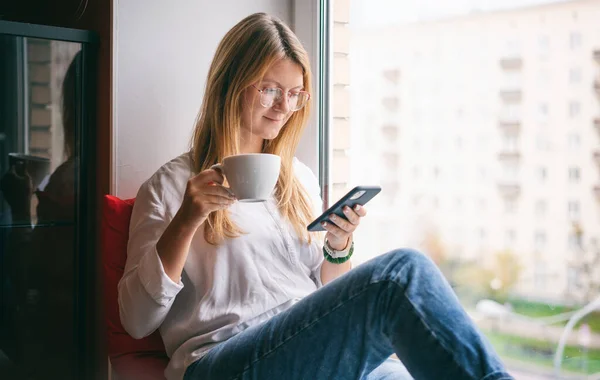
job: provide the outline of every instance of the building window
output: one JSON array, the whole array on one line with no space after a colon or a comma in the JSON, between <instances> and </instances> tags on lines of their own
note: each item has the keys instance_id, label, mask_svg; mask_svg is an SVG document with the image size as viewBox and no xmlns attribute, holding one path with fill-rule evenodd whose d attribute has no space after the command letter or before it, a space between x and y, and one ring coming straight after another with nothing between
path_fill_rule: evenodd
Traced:
<instances>
[{"instance_id":1,"label":"building window","mask_svg":"<svg viewBox=\"0 0 600 380\"><path fill-rule=\"evenodd\" d=\"M547 169L544 167L538 167L536 170L536 177L538 178L539 182L545 182L547 178Z\"/></svg>"},{"instance_id":2,"label":"building window","mask_svg":"<svg viewBox=\"0 0 600 380\"><path fill-rule=\"evenodd\" d=\"M568 135L568 149L571 151L578 151L580 148L581 144L581 140L579 134L572 133Z\"/></svg>"},{"instance_id":3,"label":"building window","mask_svg":"<svg viewBox=\"0 0 600 380\"><path fill-rule=\"evenodd\" d=\"M568 216L570 220L578 220L580 217L580 205L578 201L569 201L568 204Z\"/></svg>"},{"instance_id":4,"label":"building window","mask_svg":"<svg viewBox=\"0 0 600 380\"><path fill-rule=\"evenodd\" d=\"M538 108L539 116L541 120L546 120L548 116L549 112L548 104L544 102L545 103L540 103Z\"/></svg>"},{"instance_id":5,"label":"building window","mask_svg":"<svg viewBox=\"0 0 600 380\"><path fill-rule=\"evenodd\" d=\"M575 50L582 46L582 38L580 33L578 32L571 32L570 35L569 41L569 45L571 50Z\"/></svg>"},{"instance_id":6,"label":"building window","mask_svg":"<svg viewBox=\"0 0 600 380\"><path fill-rule=\"evenodd\" d=\"M516 135L508 134L503 136L503 147L506 152L516 152L518 149L518 139Z\"/></svg>"},{"instance_id":7,"label":"building window","mask_svg":"<svg viewBox=\"0 0 600 380\"><path fill-rule=\"evenodd\" d=\"M580 68L571 68L569 71L569 83L572 84L576 84L581 83L582 76Z\"/></svg>"},{"instance_id":8,"label":"building window","mask_svg":"<svg viewBox=\"0 0 600 380\"><path fill-rule=\"evenodd\" d=\"M516 234L515 230L510 229L505 231L505 246L508 248L513 248L516 242Z\"/></svg>"},{"instance_id":9,"label":"building window","mask_svg":"<svg viewBox=\"0 0 600 380\"><path fill-rule=\"evenodd\" d=\"M538 37L538 45L539 49L542 53L546 53L549 50L550 42L549 36L545 35L542 35Z\"/></svg>"},{"instance_id":10,"label":"building window","mask_svg":"<svg viewBox=\"0 0 600 380\"><path fill-rule=\"evenodd\" d=\"M570 103L569 101L569 117L571 118L575 118L579 116L581 111L581 106L579 102L575 101L571 101Z\"/></svg>"},{"instance_id":11,"label":"building window","mask_svg":"<svg viewBox=\"0 0 600 380\"><path fill-rule=\"evenodd\" d=\"M547 239L546 234L544 231L536 231L534 237L534 246L535 250L540 251L541 251L545 248Z\"/></svg>"},{"instance_id":12,"label":"building window","mask_svg":"<svg viewBox=\"0 0 600 380\"><path fill-rule=\"evenodd\" d=\"M543 200L538 200L535 205L535 215L538 217L543 217L546 215L547 209L547 202Z\"/></svg>"},{"instance_id":13,"label":"building window","mask_svg":"<svg viewBox=\"0 0 600 380\"><path fill-rule=\"evenodd\" d=\"M570 183L578 183L580 180L580 169L576 167L570 167L568 171L568 178Z\"/></svg>"},{"instance_id":14,"label":"building window","mask_svg":"<svg viewBox=\"0 0 600 380\"><path fill-rule=\"evenodd\" d=\"M504 179L509 182L512 181L517 180L518 176L518 165L517 165L513 163L508 163L503 166L504 175Z\"/></svg>"},{"instance_id":15,"label":"building window","mask_svg":"<svg viewBox=\"0 0 600 380\"><path fill-rule=\"evenodd\" d=\"M570 233L567 240L567 245L569 250L575 251L579 251L581 248L581 240L579 236L575 234L571 233Z\"/></svg>"}]
</instances>

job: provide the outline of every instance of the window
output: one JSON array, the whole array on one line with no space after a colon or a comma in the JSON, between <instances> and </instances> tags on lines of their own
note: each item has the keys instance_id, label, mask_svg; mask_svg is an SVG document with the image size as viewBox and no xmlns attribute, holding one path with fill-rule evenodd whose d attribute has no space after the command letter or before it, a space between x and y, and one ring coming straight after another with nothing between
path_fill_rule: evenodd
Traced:
<instances>
[{"instance_id":1,"label":"window","mask_svg":"<svg viewBox=\"0 0 600 380\"><path fill-rule=\"evenodd\" d=\"M572 84L577 84L581 82L582 77L580 68L571 68L569 71L569 83Z\"/></svg>"},{"instance_id":2,"label":"window","mask_svg":"<svg viewBox=\"0 0 600 380\"><path fill-rule=\"evenodd\" d=\"M573 133L572 133L568 135L568 149L575 152L579 151L581 144L581 140L579 134Z\"/></svg>"},{"instance_id":3,"label":"window","mask_svg":"<svg viewBox=\"0 0 600 380\"><path fill-rule=\"evenodd\" d=\"M571 167L570 169L569 167L568 174L569 182L572 183L578 183L580 180L580 169L576 167Z\"/></svg>"},{"instance_id":4,"label":"window","mask_svg":"<svg viewBox=\"0 0 600 380\"><path fill-rule=\"evenodd\" d=\"M534 246L535 250L540 251L541 251L545 248L546 244L546 233L543 231L537 231L534 236Z\"/></svg>"},{"instance_id":5,"label":"window","mask_svg":"<svg viewBox=\"0 0 600 380\"><path fill-rule=\"evenodd\" d=\"M505 231L505 248L509 249L513 248L516 242L516 234L515 230L510 229Z\"/></svg>"},{"instance_id":6,"label":"window","mask_svg":"<svg viewBox=\"0 0 600 380\"><path fill-rule=\"evenodd\" d=\"M509 134L504 136L503 141L503 149L507 152L516 152L518 149L518 137L515 135Z\"/></svg>"},{"instance_id":7,"label":"window","mask_svg":"<svg viewBox=\"0 0 600 380\"><path fill-rule=\"evenodd\" d=\"M423 250L423 234L433 225L439 232L439 243L445 255L440 268L473 266L474 273L504 273L505 269L496 257L514 256L520 270L504 294L524 302L550 299L567 304L575 298L567 273L572 252L565 247L575 219L582 225L587 237L600 236L597 200L589 194L596 181L597 168L591 158L598 145L591 120L598 116L598 100L587 77L599 67L587 47L600 46L597 21L590 15L600 13L600 3L586 2L586 18L578 2L551 4L551 0L498 2L486 2L486 13L469 12L472 2L431 2L431 7L419 7L419 17L415 16L414 1L334 0L331 17L343 17L329 27L336 30L328 49L335 59L328 63L332 77L324 83L334 90L325 104L335 105L323 127L342 119L350 132L348 157L333 157L333 146L323 147L324 157L329 157L329 170L352 185L380 184L385 192L392 184L391 177L403 182L392 203L376 198L369 204L369 214L354 235L357 245L370 247L363 260L403 245ZM519 342L521 331L505 332L516 337L508 351L504 342L497 345L500 355L508 358L516 352L542 378L553 361L537 349L537 341L528 346ZM459 299L467 305L496 297L480 279L456 279L456 271L444 271L451 284L462 284L454 289ZM335 72L350 67L344 98L335 91ZM348 176L340 176L335 160L349 164ZM398 155L391 165L382 162L385 153ZM340 116L334 107L345 102L348 113ZM395 233L381 234L382 226L398 226ZM328 131L330 146L338 139L333 128ZM488 320L481 323L484 333L490 333ZM328 204L339 200L330 190ZM374 83L368 92L361 84ZM501 3L503 12L492 7ZM581 16L573 21L575 11ZM322 185L335 186L333 181Z\"/></svg>"},{"instance_id":8,"label":"window","mask_svg":"<svg viewBox=\"0 0 600 380\"><path fill-rule=\"evenodd\" d=\"M538 37L538 46L541 53L547 53L549 49L550 45L550 40L548 36L546 35L542 35Z\"/></svg>"},{"instance_id":9,"label":"window","mask_svg":"<svg viewBox=\"0 0 600 380\"><path fill-rule=\"evenodd\" d=\"M581 34L577 32L571 32L569 38L569 45L571 50L575 50L581 47L582 41Z\"/></svg>"},{"instance_id":10,"label":"window","mask_svg":"<svg viewBox=\"0 0 600 380\"><path fill-rule=\"evenodd\" d=\"M547 169L544 167L538 167L536 170L536 177L537 177L539 182L545 182L547 178Z\"/></svg>"},{"instance_id":11,"label":"window","mask_svg":"<svg viewBox=\"0 0 600 380\"><path fill-rule=\"evenodd\" d=\"M580 209L579 202L577 201L569 201L568 204L568 216L570 220L578 220L580 216Z\"/></svg>"},{"instance_id":12,"label":"window","mask_svg":"<svg viewBox=\"0 0 600 380\"><path fill-rule=\"evenodd\" d=\"M547 202L543 200L537 200L535 206L535 215L538 217L542 217L546 216L547 208Z\"/></svg>"},{"instance_id":13,"label":"window","mask_svg":"<svg viewBox=\"0 0 600 380\"><path fill-rule=\"evenodd\" d=\"M571 233L568 235L567 242L567 246L569 250L574 251L580 251L582 247L581 246L581 239L578 235Z\"/></svg>"},{"instance_id":14,"label":"window","mask_svg":"<svg viewBox=\"0 0 600 380\"><path fill-rule=\"evenodd\" d=\"M542 120L546 120L549 112L548 105L545 101L544 103L540 103L538 109L539 118Z\"/></svg>"},{"instance_id":15,"label":"window","mask_svg":"<svg viewBox=\"0 0 600 380\"><path fill-rule=\"evenodd\" d=\"M569 104L569 117L571 118L575 118L579 116L581 111L581 107L579 102L575 101L571 101Z\"/></svg>"},{"instance_id":16,"label":"window","mask_svg":"<svg viewBox=\"0 0 600 380\"><path fill-rule=\"evenodd\" d=\"M507 182L511 182L517 180L518 178L518 165L514 163L507 163L503 165L504 173L504 178Z\"/></svg>"}]
</instances>

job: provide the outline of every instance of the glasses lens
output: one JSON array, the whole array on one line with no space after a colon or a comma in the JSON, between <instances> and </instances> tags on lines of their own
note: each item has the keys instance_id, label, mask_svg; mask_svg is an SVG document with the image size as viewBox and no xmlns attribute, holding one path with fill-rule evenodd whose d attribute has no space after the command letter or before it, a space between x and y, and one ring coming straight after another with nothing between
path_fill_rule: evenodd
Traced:
<instances>
[{"instance_id":1,"label":"glasses lens","mask_svg":"<svg viewBox=\"0 0 600 380\"><path fill-rule=\"evenodd\" d=\"M309 94L306 92L297 92L299 93L294 93L290 95L289 101L289 105L291 110L295 111L299 110L304 107L307 102L309 98Z\"/></svg>"},{"instance_id":2,"label":"glasses lens","mask_svg":"<svg viewBox=\"0 0 600 380\"><path fill-rule=\"evenodd\" d=\"M276 102L278 102L282 95L281 90L277 88L265 88L262 90L261 97L261 105L264 107L271 107Z\"/></svg>"}]
</instances>

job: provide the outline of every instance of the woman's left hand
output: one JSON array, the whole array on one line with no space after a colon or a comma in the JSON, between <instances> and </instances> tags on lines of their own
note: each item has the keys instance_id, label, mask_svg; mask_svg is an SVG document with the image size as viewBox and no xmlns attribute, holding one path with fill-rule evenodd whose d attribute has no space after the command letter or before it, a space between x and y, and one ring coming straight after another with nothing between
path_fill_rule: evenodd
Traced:
<instances>
[{"instance_id":1,"label":"woman's left hand","mask_svg":"<svg viewBox=\"0 0 600 380\"><path fill-rule=\"evenodd\" d=\"M336 250L344 250L351 241L352 235L360 223L361 218L367 215L366 209L363 206L357 205L352 208L348 206L344 206L343 211L346 219L345 219L333 214L328 217L333 223L323 222L323 226L327 232L325 237L329 243L330 247Z\"/></svg>"}]
</instances>

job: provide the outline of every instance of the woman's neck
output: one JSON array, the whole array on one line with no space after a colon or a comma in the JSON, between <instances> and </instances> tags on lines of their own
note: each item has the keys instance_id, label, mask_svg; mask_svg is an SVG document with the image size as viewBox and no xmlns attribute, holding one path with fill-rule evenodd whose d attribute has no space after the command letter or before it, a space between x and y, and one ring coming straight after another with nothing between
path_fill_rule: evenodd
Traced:
<instances>
[{"instance_id":1,"label":"woman's neck","mask_svg":"<svg viewBox=\"0 0 600 380\"><path fill-rule=\"evenodd\" d=\"M264 140L255 136L247 136L249 137L243 136L241 146L240 145L241 154L256 153L262 153L263 148Z\"/></svg>"}]
</instances>

